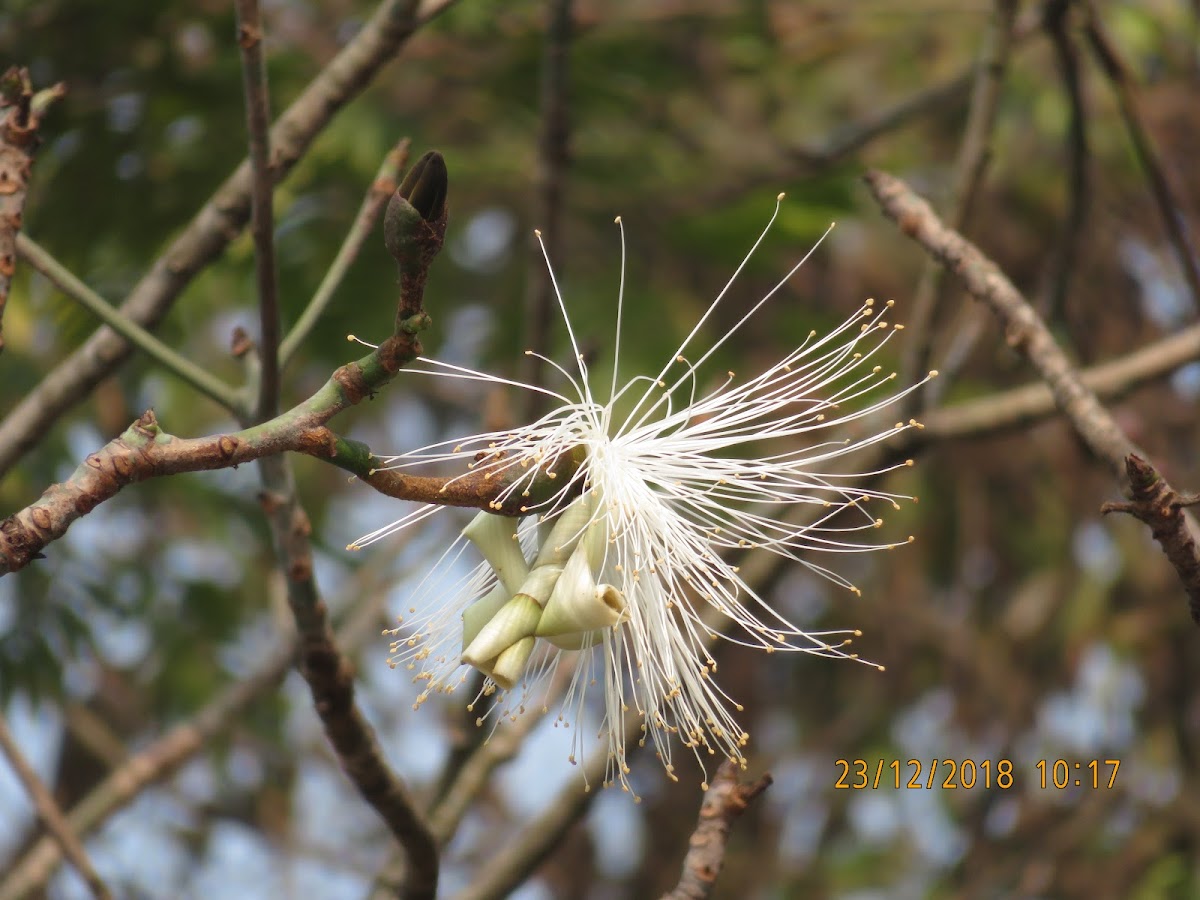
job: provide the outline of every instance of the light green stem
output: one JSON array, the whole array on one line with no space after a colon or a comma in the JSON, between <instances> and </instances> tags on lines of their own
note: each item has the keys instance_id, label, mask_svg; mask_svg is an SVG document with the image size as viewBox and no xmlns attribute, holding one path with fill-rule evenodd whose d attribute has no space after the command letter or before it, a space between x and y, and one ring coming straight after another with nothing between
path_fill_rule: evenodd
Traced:
<instances>
[{"instance_id":1,"label":"light green stem","mask_svg":"<svg viewBox=\"0 0 1200 900\"><path fill-rule=\"evenodd\" d=\"M238 391L169 347L148 331L129 319L64 267L47 251L22 232L17 237L17 249L24 260L46 277L67 296L81 305L133 345L137 347L165 368L230 411L240 414L243 405Z\"/></svg>"},{"instance_id":2,"label":"light green stem","mask_svg":"<svg viewBox=\"0 0 1200 900\"><path fill-rule=\"evenodd\" d=\"M355 219L317 289L300 317L281 343L279 353L279 367L283 369L309 334L329 304L366 239L370 234L388 198L387 194L378 191L376 185L384 179L398 177L403 159L407 156L406 139L386 156L377 173Z\"/></svg>"}]
</instances>

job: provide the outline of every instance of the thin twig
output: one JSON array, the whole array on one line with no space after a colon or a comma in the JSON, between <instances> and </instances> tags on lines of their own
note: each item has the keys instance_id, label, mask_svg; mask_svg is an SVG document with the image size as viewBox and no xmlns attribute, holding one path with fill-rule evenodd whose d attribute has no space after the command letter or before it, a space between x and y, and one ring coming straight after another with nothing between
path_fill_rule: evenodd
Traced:
<instances>
[{"instance_id":1,"label":"thin twig","mask_svg":"<svg viewBox=\"0 0 1200 900\"><path fill-rule=\"evenodd\" d=\"M1086 0L1084 7L1087 14L1083 31L1103 72L1109 81L1116 96L1121 115L1130 136L1135 153L1144 170L1170 242L1174 250L1195 305L1200 307L1200 262L1188 239L1188 229L1152 140L1143 124L1134 82L1118 50L1105 31L1094 3Z\"/></svg>"},{"instance_id":2,"label":"thin twig","mask_svg":"<svg viewBox=\"0 0 1200 900\"><path fill-rule=\"evenodd\" d=\"M154 335L127 317L84 283L30 237L20 233L16 245L21 258L45 277L68 297L86 309L124 338L131 345L138 348L165 370L172 373L228 410L237 410L241 402L238 391L202 367L197 365L164 343Z\"/></svg>"},{"instance_id":3,"label":"thin twig","mask_svg":"<svg viewBox=\"0 0 1200 900\"><path fill-rule=\"evenodd\" d=\"M544 43L540 96L542 129L539 140L536 182L537 204L536 216L547 256L560 271L564 263L562 249L564 245L562 210L570 155L569 89L569 55L572 32L572 0L550 0L548 25ZM535 241L531 249L527 283L525 315L525 345L534 352L523 357L522 381L532 385L540 382L554 308L554 286L540 247ZM533 421L541 395L531 391L524 394L525 407L520 413L522 420Z\"/></svg>"},{"instance_id":4,"label":"thin twig","mask_svg":"<svg viewBox=\"0 0 1200 900\"><path fill-rule=\"evenodd\" d=\"M922 116L953 109L970 90L976 66L972 64L960 72L930 86L925 87L879 111L866 114L863 118L836 127L826 136L808 143L787 145L781 149L785 164L767 170L757 167L744 177L735 180L723 179L711 190L689 200L704 208L714 208L740 201L749 193L765 186L777 187L780 183L820 174L840 164L877 140L903 128Z\"/></svg>"},{"instance_id":5,"label":"thin twig","mask_svg":"<svg viewBox=\"0 0 1200 900\"><path fill-rule=\"evenodd\" d=\"M508 896L533 873L567 835L569 828L586 813L596 795L595 789L585 790L579 779L572 778L538 817L523 827L516 838L495 854L474 873L471 884L459 894L457 900L499 900ZM596 749L583 765L582 781L589 785L602 784L611 762L607 746ZM632 709L625 716L625 734L629 735L638 730L640 720Z\"/></svg>"},{"instance_id":6,"label":"thin twig","mask_svg":"<svg viewBox=\"0 0 1200 900\"><path fill-rule=\"evenodd\" d=\"M1070 109L1067 136L1068 206L1057 245L1050 257L1039 298L1039 309L1048 320L1054 321L1065 305L1090 204L1088 162L1089 154L1086 107L1074 40L1068 28L1068 16L1074 0L1048 0L1043 13L1044 28L1050 37Z\"/></svg>"},{"instance_id":7,"label":"thin twig","mask_svg":"<svg viewBox=\"0 0 1200 900\"><path fill-rule=\"evenodd\" d=\"M1005 327L1008 344L1031 363L1050 388L1058 406L1093 453L1108 464L1120 480L1125 480L1124 459L1130 452L1139 452L1091 392L1080 381L1077 373L1040 317L1001 271L971 243L941 222L928 203L912 191L903 181L880 171L869 171L864 179L885 214L895 222L906 235L916 241L960 279L969 293L990 308Z\"/></svg>"},{"instance_id":8,"label":"thin twig","mask_svg":"<svg viewBox=\"0 0 1200 900\"><path fill-rule=\"evenodd\" d=\"M1130 454L1126 460L1128 474L1132 488L1132 502L1106 502L1102 507L1102 513L1122 512L1132 515L1150 527L1153 536L1179 574L1189 596L1189 608L1193 621L1200 627L1200 550L1192 530L1188 528L1185 507L1200 505L1200 496L1178 494L1147 461L1136 454Z\"/></svg>"},{"instance_id":9,"label":"thin twig","mask_svg":"<svg viewBox=\"0 0 1200 900\"><path fill-rule=\"evenodd\" d=\"M68 823L79 834L88 834L134 799L142 790L169 777L191 758L208 746L211 739L233 727L250 704L277 687L294 663L297 649L294 636L265 656L258 669L246 679L226 688L194 715L127 759L105 777L67 816ZM16 900L42 888L62 860L61 850L54 841L44 838L31 847L18 863L10 868L0 888L0 900ZM337 638L343 646L357 647L369 635L379 633L369 625L378 619L378 599L385 593L360 586L348 592L355 596L375 598L370 602L359 605L339 624ZM356 572L356 580L366 574L378 579L380 566L367 565Z\"/></svg>"},{"instance_id":10,"label":"thin twig","mask_svg":"<svg viewBox=\"0 0 1200 900\"><path fill-rule=\"evenodd\" d=\"M879 111L866 114L863 118L837 127L825 138L784 147L782 152L787 162L785 166L768 170L756 169L752 175L734 182L725 179L714 189L697 197L700 206L710 208L743 199L748 192L767 186L777 188L780 183L820 174L842 163L875 141L903 128L925 115L942 114L956 110L977 80L978 63L974 61L958 72L932 85L924 87ZM1017 48L1037 32L1037 22L1033 17L1023 15L1013 28L1012 45Z\"/></svg>"},{"instance_id":11,"label":"thin twig","mask_svg":"<svg viewBox=\"0 0 1200 900\"><path fill-rule=\"evenodd\" d=\"M0 750L5 756L30 797L38 816L46 830L57 844L63 854L77 870L87 884L94 897L107 900L113 896L91 863L80 840L49 791L21 751L4 718L0 713Z\"/></svg>"},{"instance_id":12,"label":"thin twig","mask_svg":"<svg viewBox=\"0 0 1200 900\"><path fill-rule=\"evenodd\" d=\"M282 180L341 108L363 91L383 66L393 58L417 28L453 4L453 0L384 0L361 30L319 74L281 116L271 131L274 176ZM251 174L249 161L244 161L216 192L151 267L120 306L122 314L143 327L153 331L194 276L219 256L245 225L250 213ZM6 472L45 435L53 421L89 395L91 386L118 369L132 349L124 339L107 329L100 329L38 384L0 424L0 475Z\"/></svg>"},{"instance_id":13,"label":"thin twig","mask_svg":"<svg viewBox=\"0 0 1200 900\"><path fill-rule=\"evenodd\" d=\"M910 454L914 448L953 440L977 438L1031 425L1056 413L1054 396L1044 382L1035 383L975 399L937 408L922 415L923 428L905 432L893 449L904 456ZM1084 386L1105 401L1118 400L1140 387L1161 379L1182 366L1200 359L1200 324L1192 326L1116 359L1079 371L1079 378Z\"/></svg>"},{"instance_id":14,"label":"thin twig","mask_svg":"<svg viewBox=\"0 0 1200 900\"><path fill-rule=\"evenodd\" d=\"M1155 497L1181 497L1146 461L1148 456L1133 443L1085 385L1035 310L996 266L968 241L942 224L928 204L899 179L874 170L864 178L885 214L896 222L902 230L959 277L970 294L988 306L1005 327L1008 343L1031 363L1050 388L1057 406L1089 449L1109 465L1124 488L1137 498L1140 487L1131 477L1154 485ZM1195 539L1196 525L1181 508L1174 514L1157 518L1154 532L1191 598L1200 596L1200 546Z\"/></svg>"},{"instance_id":15,"label":"thin twig","mask_svg":"<svg viewBox=\"0 0 1200 900\"><path fill-rule=\"evenodd\" d=\"M992 19L976 71L967 121L954 170L952 196L946 216L949 227L962 231L968 222L976 201L991 154L991 143L997 119L1006 70L1013 45L1012 37L1017 4L1014 0L995 0ZM933 259L927 259L916 291L908 326L910 337L906 342L901 377L905 384L919 380L917 373L929 369L934 337L934 325L944 292L943 270ZM939 393L951 374L943 370L943 378L929 384L921 394L927 406L935 405Z\"/></svg>"},{"instance_id":16,"label":"thin twig","mask_svg":"<svg viewBox=\"0 0 1200 900\"><path fill-rule=\"evenodd\" d=\"M372 232L389 199L395 190L401 173L408 164L410 139L404 137L386 155L338 252L305 310L280 345L279 362L281 370L285 368L319 320L366 241Z\"/></svg>"},{"instance_id":17,"label":"thin twig","mask_svg":"<svg viewBox=\"0 0 1200 900\"><path fill-rule=\"evenodd\" d=\"M738 780L738 766L726 760L719 768L702 802L698 823L689 841L689 849L686 855L680 880L674 889L664 896L664 900L706 900L710 897L723 865L725 853L733 823L747 808L750 802L770 786L772 780L769 774L750 784L741 784Z\"/></svg>"},{"instance_id":18,"label":"thin twig","mask_svg":"<svg viewBox=\"0 0 1200 900\"><path fill-rule=\"evenodd\" d=\"M235 0L238 29L238 43L241 53L243 90L245 100L251 180L251 230L254 242L256 279L260 316L260 335L258 346L260 365L256 418L260 421L271 417L278 412L280 387L278 354L280 335L280 323L274 238L273 189L276 179L272 170L270 132L269 94L263 48L264 36L261 14L257 0Z\"/></svg>"},{"instance_id":19,"label":"thin twig","mask_svg":"<svg viewBox=\"0 0 1200 900\"><path fill-rule=\"evenodd\" d=\"M16 261L16 242L22 222L34 153L40 142L38 131L42 115L49 104L63 95L65 88L60 84L35 94L27 69L13 66L0 75L0 326L6 308ZM3 332L0 328L0 351L4 346Z\"/></svg>"}]
</instances>

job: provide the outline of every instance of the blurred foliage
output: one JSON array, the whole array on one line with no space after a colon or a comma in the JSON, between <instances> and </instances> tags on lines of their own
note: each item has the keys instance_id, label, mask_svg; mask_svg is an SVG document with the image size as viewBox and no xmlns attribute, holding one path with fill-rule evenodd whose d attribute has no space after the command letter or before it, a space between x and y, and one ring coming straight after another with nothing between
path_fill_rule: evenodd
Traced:
<instances>
[{"instance_id":1,"label":"blurred foliage","mask_svg":"<svg viewBox=\"0 0 1200 900\"><path fill-rule=\"evenodd\" d=\"M915 546L846 563L861 599L785 571L770 592L776 604L817 627L862 626L861 653L888 666L883 678L867 667L721 650L722 687L747 706L753 768L775 770L777 783L737 826L717 896L1192 896L1198 893L1196 638L1176 578L1138 523L1097 514L1117 487L1059 422L930 449L890 487L922 498L888 523L889 533L918 535ZM990 4L630 0L578 2L570 68L571 154L558 275L578 330L607 367L619 272L618 213L630 241L621 371L657 367L728 279L786 191L780 219L704 332L708 341L734 325L836 218L839 226L772 305L712 365L744 370L840 320L868 296L897 298L902 319L925 259L876 211L856 177L867 164L900 174L944 207L967 114L967 91L887 130L852 155L815 162L810 155L890 107L958 76L977 60L990 19ZM0 699L57 711L86 705L119 741L133 748L194 712L271 651L285 622L252 467L135 485L79 523L35 565L0 582ZM512 375L526 341L523 296L542 265L533 248L544 4L460 2L420 33L368 92L338 116L277 192L279 273L285 325L297 319L331 260L382 157L399 137L443 152L450 168L450 235L428 290L430 352ZM46 119L25 220L26 231L115 304L246 153L233 13L225 2L16 0L0 10L0 57L30 66L38 86L63 79L71 92ZM1072 22L1087 107L1090 211L1064 307L1050 310L1054 332L1086 363L1124 354L1196 318L1110 90ZM1011 56L986 177L968 233L1032 297L1042 288L1068 203L1067 96L1034 2L1020 4L1028 32ZM189 861L170 890L185 894L196 872L220 862L209 843L218 823L234 821L271 841L281 859L311 858L336 871L340 853L370 847L380 863L388 841L367 816L345 833L302 838L304 772L333 766L301 691L262 700L207 759L212 783L190 810ZM1194 234L1200 190L1198 9L1180 0L1108 0L1098 13L1129 64L1149 131ZM138 356L54 427L0 486L5 511L20 509L150 406L170 433L190 437L232 427L220 410ZM538 873L556 896L655 896L673 883L694 821L696 772L668 786L651 759L638 763L642 844L619 866L603 853L604 823L567 845ZM294 463L321 555L317 574L337 616L388 596L397 607L438 537L387 550L390 577L340 548L397 512L313 459ZM183 294L159 332L165 341L233 383L243 376L228 347L234 326L256 329L252 245L245 234ZM334 423L385 454L517 409L516 399L401 377L385 394ZM378 238L370 241L284 380L285 404L303 399L353 353L345 334L385 335L393 314L395 271ZM86 312L23 270L4 319L6 411L96 327ZM270 86L277 115L371 12L366 0L267 4ZM836 758L1017 760L1024 783L1014 791L834 791ZM1198 486L1195 376L1141 391L1115 409L1122 424L1179 487ZM413 717L402 678L383 672L384 644L369 640L361 656L366 697L385 739L418 729L444 753L447 728L432 707ZM990 321L946 395L964 401L1032 378ZM1039 791L1032 760L1122 758L1115 791ZM970 302L952 285L934 333L935 365L959 336ZM476 845L450 854L447 871L465 873L512 832L474 830ZM59 772L96 756L68 725L60 725ZM480 821L519 821L510 787L485 796ZM355 895L306 882L305 897ZM89 786L56 784L68 806ZM374 871L338 872L360 888ZM188 781L171 802L198 797Z\"/></svg>"}]
</instances>

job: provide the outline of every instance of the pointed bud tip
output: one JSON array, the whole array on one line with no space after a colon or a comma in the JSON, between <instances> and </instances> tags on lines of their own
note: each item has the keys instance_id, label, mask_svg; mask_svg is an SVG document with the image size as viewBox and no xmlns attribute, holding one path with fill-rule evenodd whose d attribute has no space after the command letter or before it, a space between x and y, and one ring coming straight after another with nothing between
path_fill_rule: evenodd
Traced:
<instances>
[{"instance_id":1,"label":"pointed bud tip","mask_svg":"<svg viewBox=\"0 0 1200 900\"><path fill-rule=\"evenodd\" d=\"M445 209L445 204L448 191L448 173L444 158L438 151L432 150L426 152L409 170L397 191L397 195L414 207L424 220L432 222L440 218Z\"/></svg>"}]
</instances>

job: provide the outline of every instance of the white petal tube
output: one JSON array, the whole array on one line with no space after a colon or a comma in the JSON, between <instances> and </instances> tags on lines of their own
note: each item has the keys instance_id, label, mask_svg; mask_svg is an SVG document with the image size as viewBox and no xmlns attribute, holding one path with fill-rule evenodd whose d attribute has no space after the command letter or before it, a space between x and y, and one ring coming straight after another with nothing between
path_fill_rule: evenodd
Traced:
<instances>
[{"instance_id":1,"label":"white petal tube","mask_svg":"<svg viewBox=\"0 0 1200 900\"><path fill-rule=\"evenodd\" d=\"M535 646L536 640L532 637L526 637L509 647L492 662L491 671L486 672L501 689L510 690L517 684L522 675Z\"/></svg>"},{"instance_id":2,"label":"white petal tube","mask_svg":"<svg viewBox=\"0 0 1200 900\"><path fill-rule=\"evenodd\" d=\"M587 545L580 545L569 559L546 604L536 632L540 636L566 635L614 625L619 622L625 610L625 601L620 591L610 585L597 585L589 565Z\"/></svg>"},{"instance_id":3,"label":"white petal tube","mask_svg":"<svg viewBox=\"0 0 1200 900\"><path fill-rule=\"evenodd\" d=\"M509 596L517 592L528 573L529 567L521 550L517 535L517 518L479 512L461 532L477 547L507 590Z\"/></svg>"},{"instance_id":4,"label":"white petal tube","mask_svg":"<svg viewBox=\"0 0 1200 900\"><path fill-rule=\"evenodd\" d=\"M464 610L462 614L463 625L462 646L465 650L489 621L503 608L510 598L512 594L503 583L498 583L486 594L477 600Z\"/></svg>"},{"instance_id":5,"label":"white petal tube","mask_svg":"<svg viewBox=\"0 0 1200 900\"><path fill-rule=\"evenodd\" d=\"M510 600L488 621L463 652L462 661L478 668L492 660L518 641L533 635L541 615L541 607L531 598L526 595L518 594Z\"/></svg>"},{"instance_id":6,"label":"white petal tube","mask_svg":"<svg viewBox=\"0 0 1200 900\"><path fill-rule=\"evenodd\" d=\"M548 533L541 537L539 552L533 568L546 564L564 565L582 538L592 518L596 504L595 491L588 491L569 505L554 521Z\"/></svg>"},{"instance_id":7,"label":"white petal tube","mask_svg":"<svg viewBox=\"0 0 1200 900\"><path fill-rule=\"evenodd\" d=\"M601 643L605 633L601 628L590 632L576 632L562 635L546 636L542 639L561 650L573 652L587 650Z\"/></svg>"}]
</instances>

